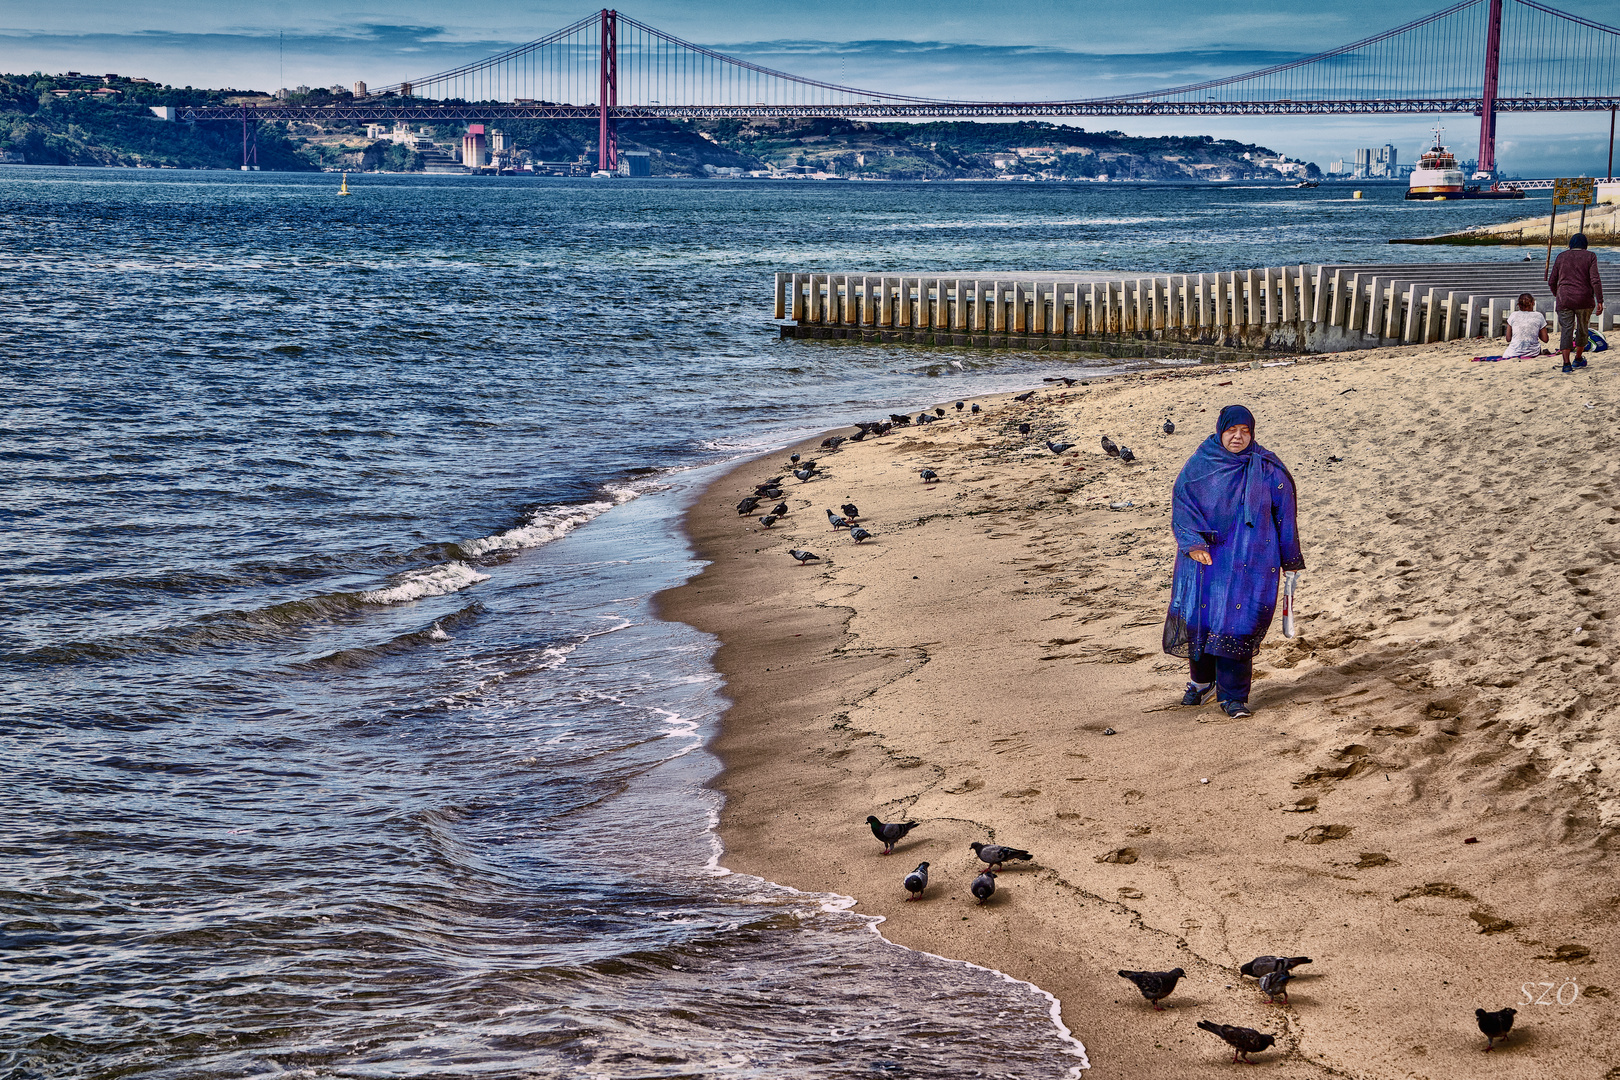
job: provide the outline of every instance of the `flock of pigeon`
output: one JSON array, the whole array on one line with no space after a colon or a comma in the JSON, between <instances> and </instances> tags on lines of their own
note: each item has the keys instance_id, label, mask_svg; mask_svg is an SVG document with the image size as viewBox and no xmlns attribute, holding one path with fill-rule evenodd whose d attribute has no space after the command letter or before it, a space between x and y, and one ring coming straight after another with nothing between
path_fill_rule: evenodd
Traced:
<instances>
[{"instance_id":1,"label":"flock of pigeon","mask_svg":"<svg viewBox=\"0 0 1620 1080\"><path fill-rule=\"evenodd\" d=\"M1287 984L1294 978L1293 969L1312 962L1310 958L1261 955L1241 966L1241 975L1256 979L1269 1004L1288 1004ZM983 866L968 888L981 907L996 893L997 873L1007 861L1032 861L1031 852L1003 845L974 842L968 845ZM1252 1028L1200 1020L1196 1026L1219 1037L1234 1049L1233 1063L1257 1064L1247 1056L1273 1047L1277 1037ZM836 453L843 443L884 436L896 427L923 426L943 420L948 412L942 407L915 415L890 414L888 421L860 422L854 435L828 437L820 446ZM780 484L787 478L781 474L756 485L755 492L736 504L739 516L751 515L767 499L777 504L756 520L769 529L790 512ZM1185 972L1179 967L1166 971L1118 971L1118 975L1132 982L1155 1010L1163 1011L1159 1002L1170 995ZM1508 1037L1517 1010L1506 1008L1493 1012L1476 1008L1477 1025L1486 1038L1489 1052L1497 1040ZM874 535L858 522L862 513L853 502L845 502L836 515L830 508L825 511L831 529L845 532L856 545ZM874 836L883 843L885 856L919 824L911 821L887 823L873 815L866 819ZM930 862L923 861L902 880L908 901L921 899L929 885ZM791 475L802 484L818 479L819 465L795 452L790 458ZM1103 435L1100 446L1106 454L1128 464L1137 460L1132 450ZM821 557L805 549L793 549L788 554L803 566ZM1073 443L1047 439L1046 448L1059 457L1074 447ZM918 474L923 483L938 482L937 472L924 467ZM1036 394L1031 390L1012 399L1025 404ZM1167 418L1161 430L1172 436L1177 427ZM1021 423L1019 434L1030 435L1031 424ZM954 407L959 414L970 406L958 400ZM1058 380L1071 387L1077 381L1067 377ZM981 413L980 404L972 403L971 414Z\"/></svg>"},{"instance_id":2,"label":"flock of pigeon","mask_svg":"<svg viewBox=\"0 0 1620 1080\"><path fill-rule=\"evenodd\" d=\"M1312 963L1311 957L1260 955L1239 967L1241 975L1257 980L1259 990L1266 995L1267 1004L1289 1005L1287 988L1295 968ZM1032 861L1032 853L1021 849L976 841L968 845L983 867L968 889L982 907L996 892L997 872L1005 861ZM1253 1028L1201 1020L1195 1026L1218 1036L1234 1049L1233 1063L1255 1064L1247 1055L1272 1048L1277 1036ZM1164 1011L1159 1002L1168 997L1186 973L1178 967L1165 971L1118 970L1117 975L1132 982L1156 1011ZM1497 1011L1475 1010L1478 1027L1487 1038L1486 1052L1492 1050L1497 1039L1507 1038L1517 1010L1506 1008ZM920 823L911 821L885 822L873 814L865 819L875 837L884 845L882 854L886 856ZM929 885L930 862L924 861L902 878L908 901L921 899Z\"/></svg>"}]
</instances>

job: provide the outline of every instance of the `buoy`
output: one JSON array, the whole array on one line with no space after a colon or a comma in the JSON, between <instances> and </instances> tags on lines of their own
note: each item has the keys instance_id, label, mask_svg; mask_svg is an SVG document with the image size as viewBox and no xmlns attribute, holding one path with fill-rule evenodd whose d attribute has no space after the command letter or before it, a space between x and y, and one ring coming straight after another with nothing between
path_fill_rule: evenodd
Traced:
<instances>
[{"instance_id":1,"label":"buoy","mask_svg":"<svg viewBox=\"0 0 1620 1080\"><path fill-rule=\"evenodd\" d=\"M343 174L342 181L338 195L343 196L351 195L351 193L347 187L347 174L345 170Z\"/></svg>"},{"instance_id":2,"label":"buoy","mask_svg":"<svg viewBox=\"0 0 1620 1080\"><path fill-rule=\"evenodd\" d=\"M1353 192L1353 199L1359 200L1363 198L1363 194L1361 190L1357 190Z\"/></svg>"}]
</instances>

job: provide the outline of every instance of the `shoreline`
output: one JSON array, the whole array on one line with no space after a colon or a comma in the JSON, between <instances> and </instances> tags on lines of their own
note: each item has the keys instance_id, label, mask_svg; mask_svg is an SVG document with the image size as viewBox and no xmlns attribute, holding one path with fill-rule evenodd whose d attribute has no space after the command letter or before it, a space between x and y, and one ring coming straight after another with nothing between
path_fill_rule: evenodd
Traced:
<instances>
[{"instance_id":1,"label":"shoreline","mask_svg":"<svg viewBox=\"0 0 1620 1080\"><path fill-rule=\"evenodd\" d=\"M1606 1027L1617 892L1605 868L1616 825L1608 612L1588 610L1610 573L1604 517L1616 509L1606 457L1617 385L1601 365L1582 383L1557 376L1550 361L1469 365L1481 341L1302 359L1288 366L1128 373L1067 390L1042 388L1026 406L991 394L987 411L825 452L814 438L797 447L822 462L824 479L784 488L794 513L768 532L731 506L786 459L771 452L731 467L689 505L684 528L706 569L655 600L658 614L712 633L731 705L711 746L721 761L723 865L796 888L852 896L894 944L995 969L1053 994L1098 1077L1226 1075L1225 1044L1191 1027L1195 1018L1255 1026L1279 1036L1262 1060L1301 1076L1459 1076L1482 1048L1471 1010L1518 1004L1520 1027L1492 1066L1505 1075L1601 1076L1620 1046ZM1296 470L1309 568L1301 581L1301 639L1285 643L1274 630L1257 662L1256 718L1244 722L1174 706L1185 673L1156 647L1168 568L1168 487L1219 399L1255 407L1261 439ZM1270 1007L1234 967L1263 951L1310 954L1288 1008ZM972 838L1031 848L1035 864L1008 869L990 906L967 898ZM1189 974L1156 1014L1114 970L1176 967ZM858 501L876 538L858 547L827 528L821 509ZM1519 1001L1525 982L1556 977L1590 991L1552 1011ZM924 823L886 859L862 822L867 813ZM933 862L926 902L905 904L898 880L922 858ZM1125 467L1095 449L1099 431L1138 447L1139 465ZM1527 422L1579 441L1588 454L1571 457L1518 427ZM1558 621L1587 625L1579 642L1548 642ZM1049 433L1079 444L1060 460L1039 447ZM801 568L784 555L803 545L829 558ZM941 484L916 483L920 464L941 466ZM1497 617L1530 594L1540 611ZM1167 412L1176 413L1178 436L1154 435ZM1012 432L1020 419L1036 426L1030 445ZM1519 496L1548 505L1476 506ZM1432 556L1433 573L1396 554Z\"/></svg>"}]
</instances>

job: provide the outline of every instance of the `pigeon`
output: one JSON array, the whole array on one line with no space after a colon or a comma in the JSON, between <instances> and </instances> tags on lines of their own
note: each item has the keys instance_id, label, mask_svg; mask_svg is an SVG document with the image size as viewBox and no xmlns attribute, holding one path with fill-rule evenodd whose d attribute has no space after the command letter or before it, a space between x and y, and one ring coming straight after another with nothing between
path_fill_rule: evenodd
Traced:
<instances>
[{"instance_id":1,"label":"pigeon","mask_svg":"<svg viewBox=\"0 0 1620 1080\"><path fill-rule=\"evenodd\" d=\"M1022 435L1029 435L1031 431L1031 425L1028 423L1021 423L1018 428L1019 433Z\"/></svg>"},{"instance_id":2,"label":"pigeon","mask_svg":"<svg viewBox=\"0 0 1620 1080\"><path fill-rule=\"evenodd\" d=\"M1118 456L1123 462L1130 463L1135 461L1135 456L1128 446L1121 445L1118 450Z\"/></svg>"},{"instance_id":3,"label":"pigeon","mask_svg":"<svg viewBox=\"0 0 1620 1080\"><path fill-rule=\"evenodd\" d=\"M779 518L788 514L788 506L785 500L776 505L769 513L773 516Z\"/></svg>"},{"instance_id":4,"label":"pigeon","mask_svg":"<svg viewBox=\"0 0 1620 1080\"><path fill-rule=\"evenodd\" d=\"M853 521L861 516L857 506L852 503L845 503L839 507L845 517Z\"/></svg>"},{"instance_id":5,"label":"pigeon","mask_svg":"<svg viewBox=\"0 0 1620 1080\"><path fill-rule=\"evenodd\" d=\"M855 526L850 529L850 534L853 541L858 544L862 541L869 538L873 535L865 528L859 526Z\"/></svg>"},{"instance_id":6,"label":"pigeon","mask_svg":"<svg viewBox=\"0 0 1620 1080\"><path fill-rule=\"evenodd\" d=\"M965 401L955 401L955 409L959 412L963 410L965 406Z\"/></svg>"},{"instance_id":7,"label":"pigeon","mask_svg":"<svg viewBox=\"0 0 1620 1080\"><path fill-rule=\"evenodd\" d=\"M1214 1033L1234 1048L1234 1063L1241 1061L1252 1064L1247 1058L1250 1053L1260 1052L1275 1045L1275 1036L1245 1027L1219 1024L1206 1020L1202 1020L1197 1023L1198 1028Z\"/></svg>"},{"instance_id":8,"label":"pigeon","mask_svg":"<svg viewBox=\"0 0 1620 1080\"><path fill-rule=\"evenodd\" d=\"M885 849L882 854L887 855L891 853L895 844L902 839L920 823L914 822L885 823L876 817L869 815L866 820L876 838L885 844Z\"/></svg>"},{"instance_id":9,"label":"pigeon","mask_svg":"<svg viewBox=\"0 0 1620 1080\"><path fill-rule=\"evenodd\" d=\"M796 549L792 549L788 554L802 565L806 564L810 561L815 560L819 560L820 557L806 550Z\"/></svg>"},{"instance_id":10,"label":"pigeon","mask_svg":"<svg viewBox=\"0 0 1620 1080\"><path fill-rule=\"evenodd\" d=\"M946 411L943 407L936 407L935 412L937 416L942 417L945 415Z\"/></svg>"},{"instance_id":11,"label":"pigeon","mask_svg":"<svg viewBox=\"0 0 1620 1080\"><path fill-rule=\"evenodd\" d=\"M890 421L894 424L904 426L908 425L912 422L910 417L906 415L896 414L889 414Z\"/></svg>"},{"instance_id":12,"label":"pigeon","mask_svg":"<svg viewBox=\"0 0 1620 1080\"><path fill-rule=\"evenodd\" d=\"M970 890L981 906L994 894L996 887L995 882L997 874L990 870L986 870L975 878L971 885Z\"/></svg>"},{"instance_id":13,"label":"pigeon","mask_svg":"<svg viewBox=\"0 0 1620 1080\"><path fill-rule=\"evenodd\" d=\"M919 413L916 419L916 423L920 425L925 425L933 420L933 418L930 414L924 413Z\"/></svg>"},{"instance_id":14,"label":"pigeon","mask_svg":"<svg viewBox=\"0 0 1620 1080\"><path fill-rule=\"evenodd\" d=\"M1492 1050L1497 1039L1507 1037L1516 1016L1516 1010L1511 1007L1488 1013L1485 1009L1476 1009L1476 1018L1480 1031L1487 1036L1488 1042L1486 1052Z\"/></svg>"},{"instance_id":15,"label":"pigeon","mask_svg":"<svg viewBox=\"0 0 1620 1080\"><path fill-rule=\"evenodd\" d=\"M794 471L793 475L802 482L808 482L814 474L813 470L806 468L802 468Z\"/></svg>"},{"instance_id":16,"label":"pigeon","mask_svg":"<svg viewBox=\"0 0 1620 1080\"><path fill-rule=\"evenodd\" d=\"M783 492L779 487L772 486L756 493L765 499L781 499Z\"/></svg>"},{"instance_id":17,"label":"pigeon","mask_svg":"<svg viewBox=\"0 0 1620 1080\"><path fill-rule=\"evenodd\" d=\"M933 482L938 480L938 475L933 469L924 469L920 470L919 475L922 480L926 483Z\"/></svg>"},{"instance_id":18,"label":"pigeon","mask_svg":"<svg viewBox=\"0 0 1620 1080\"><path fill-rule=\"evenodd\" d=\"M1065 387L1071 387L1075 385L1077 381L1076 379L1069 377L1060 377L1060 381L1064 383Z\"/></svg>"},{"instance_id":19,"label":"pigeon","mask_svg":"<svg viewBox=\"0 0 1620 1080\"><path fill-rule=\"evenodd\" d=\"M1032 390L1016 396L1012 399L1019 402L1028 402L1034 395L1036 391Z\"/></svg>"},{"instance_id":20,"label":"pigeon","mask_svg":"<svg viewBox=\"0 0 1620 1080\"><path fill-rule=\"evenodd\" d=\"M1163 426L1163 430L1166 435L1173 435L1175 432L1175 425L1172 420L1167 419Z\"/></svg>"},{"instance_id":21,"label":"pigeon","mask_svg":"<svg viewBox=\"0 0 1620 1080\"><path fill-rule=\"evenodd\" d=\"M760 493L765 489L778 486L785 477L779 474L778 476L771 478L756 485L756 493Z\"/></svg>"},{"instance_id":22,"label":"pigeon","mask_svg":"<svg viewBox=\"0 0 1620 1080\"><path fill-rule=\"evenodd\" d=\"M981 413L981 408L978 403L974 403L971 407L971 413L976 414Z\"/></svg>"},{"instance_id":23,"label":"pigeon","mask_svg":"<svg viewBox=\"0 0 1620 1080\"><path fill-rule=\"evenodd\" d=\"M758 496L750 496L743 499L738 503L736 508L739 516L745 516L753 512L761 500Z\"/></svg>"},{"instance_id":24,"label":"pigeon","mask_svg":"<svg viewBox=\"0 0 1620 1080\"><path fill-rule=\"evenodd\" d=\"M969 845L981 861L994 868L999 868L1003 862L1010 860L1028 861L1033 858L1032 854L1023 850L1000 845L987 845L980 842L974 842Z\"/></svg>"},{"instance_id":25,"label":"pigeon","mask_svg":"<svg viewBox=\"0 0 1620 1080\"><path fill-rule=\"evenodd\" d=\"M1268 996L1268 1004L1276 1004L1276 998L1280 995L1285 1006L1289 1004L1286 985L1293 977L1287 968L1283 967L1262 975L1259 980L1259 989Z\"/></svg>"},{"instance_id":26,"label":"pigeon","mask_svg":"<svg viewBox=\"0 0 1620 1080\"><path fill-rule=\"evenodd\" d=\"M843 442L848 441L842 436L833 436L823 441L821 445L835 451L840 447Z\"/></svg>"},{"instance_id":27,"label":"pigeon","mask_svg":"<svg viewBox=\"0 0 1620 1080\"><path fill-rule=\"evenodd\" d=\"M854 442L859 442L865 439L868 434L868 430L865 425L861 425L856 433L849 437L847 441Z\"/></svg>"},{"instance_id":28,"label":"pigeon","mask_svg":"<svg viewBox=\"0 0 1620 1080\"><path fill-rule=\"evenodd\" d=\"M903 879L903 886L911 895L907 897L908 901L919 899L927 886L929 862L924 861Z\"/></svg>"},{"instance_id":29,"label":"pigeon","mask_svg":"<svg viewBox=\"0 0 1620 1080\"><path fill-rule=\"evenodd\" d=\"M1056 455L1061 455L1073 447L1074 443L1056 442L1048 440L1045 445Z\"/></svg>"},{"instance_id":30,"label":"pigeon","mask_svg":"<svg viewBox=\"0 0 1620 1080\"><path fill-rule=\"evenodd\" d=\"M767 514L758 518L759 523L765 528L769 528L773 526L777 519L775 515Z\"/></svg>"},{"instance_id":31,"label":"pigeon","mask_svg":"<svg viewBox=\"0 0 1620 1080\"><path fill-rule=\"evenodd\" d=\"M1157 1011L1164 1011L1158 1002L1172 993L1177 983L1186 974L1182 968L1178 967L1171 970L1162 972L1119 970L1118 975L1134 983L1145 999L1149 1001Z\"/></svg>"},{"instance_id":32,"label":"pigeon","mask_svg":"<svg viewBox=\"0 0 1620 1080\"><path fill-rule=\"evenodd\" d=\"M813 473L819 468L818 463L813 459L803 462L801 467L805 470L809 471Z\"/></svg>"},{"instance_id":33,"label":"pigeon","mask_svg":"<svg viewBox=\"0 0 1620 1080\"><path fill-rule=\"evenodd\" d=\"M1258 978L1280 968L1285 970L1311 963L1311 957L1283 957L1267 955L1260 955L1240 967L1241 975Z\"/></svg>"},{"instance_id":34,"label":"pigeon","mask_svg":"<svg viewBox=\"0 0 1620 1080\"><path fill-rule=\"evenodd\" d=\"M1120 454L1119 448L1108 436L1104 435L1101 440L1101 446L1104 452L1109 456L1117 458Z\"/></svg>"},{"instance_id":35,"label":"pigeon","mask_svg":"<svg viewBox=\"0 0 1620 1080\"><path fill-rule=\"evenodd\" d=\"M797 453L790 454L790 461L795 464L799 462L801 458L801 454Z\"/></svg>"},{"instance_id":36,"label":"pigeon","mask_svg":"<svg viewBox=\"0 0 1620 1080\"><path fill-rule=\"evenodd\" d=\"M841 529L848 528L849 524L845 518L834 514L830 508L825 511L831 528L836 529Z\"/></svg>"}]
</instances>

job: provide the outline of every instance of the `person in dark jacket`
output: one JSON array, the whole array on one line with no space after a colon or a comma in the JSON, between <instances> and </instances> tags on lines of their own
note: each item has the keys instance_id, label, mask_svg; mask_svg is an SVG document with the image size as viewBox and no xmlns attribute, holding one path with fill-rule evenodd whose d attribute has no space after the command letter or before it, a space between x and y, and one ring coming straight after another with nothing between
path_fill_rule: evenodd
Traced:
<instances>
[{"instance_id":1,"label":"person in dark jacket","mask_svg":"<svg viewBox=\"0 0 1620 1080\"><path fill-rule=\"evenodd\" d=\"M1232 404L1220 412L1216 431L1201 444L1181 470L1174 488L1171 523L1178 550L1163 638L1164 652L1190 660L1190 680L1182 705L1201 705L1218 695L1223 710L1231 717L1252 716L1248 706L1253 658L1268 630L1277 606L1280 572L1304 569L1296 521L1295 481L1280 458L1254 441L1255 419L1247 407Z\"/></svg>"},{"instance_id":2,"label":"person in dark jacket","mask_svg":"<svg viewBox=\"0 0 1620 1080\"><path fill-rule=\"evenodd\" d=\"M1596 258L1589 250L1586 235L1577 232L1569 240L1568 249L1560 254L1551 266L1547 280L1555 298L1560 336L1563 373L1588 366L1583 356L1588 340L1588 322L1594 311L1600 315L1604 310L1602 286ZM1571 363L1572 345L1575 359Z\"/></svg>"}]
</instances>

